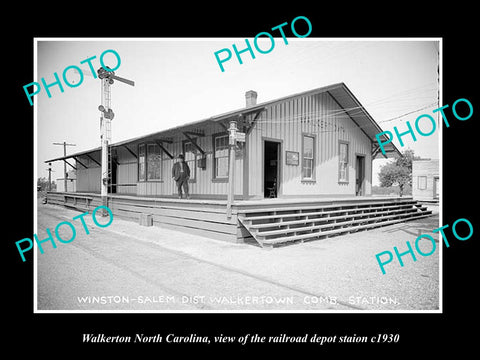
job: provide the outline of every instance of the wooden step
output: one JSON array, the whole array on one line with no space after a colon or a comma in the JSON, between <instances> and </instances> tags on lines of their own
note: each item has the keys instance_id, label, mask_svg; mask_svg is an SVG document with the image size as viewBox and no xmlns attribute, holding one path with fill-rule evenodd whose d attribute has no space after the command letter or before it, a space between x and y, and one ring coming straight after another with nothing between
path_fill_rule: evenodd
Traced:
<instances>
[{"instance_id":1,"label":"wooden step","mask_svg":"<svg viewBox=\"0 0 480 360\"><path fill-rule=\"evenodd\" d=\"M344 228L325 231L318 231L307 234L289 236L272 239L261 240L262 246L268 247L277 244L288 242L303 241L303 240L319 238L319 237L337 235L353 232L365 229L389 225L405 221L405 217L401 219L395 219L387 221L378 222L371 224L362 225L350 228ZM430 216L430 214L421 214L414 217L416 219L422 218Z\"/></svg>"},{"instance_id":2,"label":"wooden step","mask_svg":"<svg viewBox=\"0 0 480 360\"><path fill-rule=\"evenodd\" d=\"M408 198L401 200L400 199L390 200L373 201L357 202L348 202L344 203L340 202L333 204L323 204L320 202L316 204L310 205L302 205L292 204L291 206L279 207L275 208L275 203L265 208L261 208L243 209L239 208L238 212L243 214L258 213L262 213L276 211L291 211L302 210L321 209L319 208L325 209L350 207L367 206L384 204L389 205L397 205L409 203L413 205L418 202Z\"/></svg>"},{"instance_id":3,"label":"wooden step","mask_svg":"<svg viewBox=\"0 0 480 360\"><path fill-rule=\"evenodd\" d=\"M408 212L404 212L390 215L384 215L381 217L368 217L360 219L353 218L340 221L326 223L320 224L310 223L311 225L302 226L285 228L268 230L256 229L251 229L259 236L276 234L280 234L292 232L305 231L312 228L323 228L344 227L347 225L352 224L368 222L373 221L379 222L383 219L389 219L395 217L400 217L411 214L416 211L409 210Z\"/></svg>"},{"instance_id":4,"label":"wooden step","mask_svg":"<svg viewBox=\"0 0 480 360\"><path fill-rule=\"evenodd\" d=\"M373 211L390 208L412 208L414 204L403 204L399 205L393 205L373 207L365 207L349 209L344 209L328 211L324 211L324 208L320 208L316 211L307 212L301 213L302 212L294 213L285 213L287 214L279 213L283 210L270 210L270 212L275 212L274 214L254 216L245 216L245 214L239 214L239 216L242 216L242 220L247 221L256 221L277 218L296 217L317 215L318 214L333 214L338 213L353 212L369 210Z\"/></svg>"},{"instance_id":5,"label":"wooden step","mask_svg":"<svg viewBox=\"0 0 480 360\"><path fill-rule=\"evenodd\" d=\"M377 223L385 221L385 219L398 218L407 218L411 216L419 213L414 210L415 214L411 213L397 214L380 217L378 218L374 217L363 219L344 221L334 223L330 223L319 225L313 225L302 227L283 229L257 232L256 236L263 240L268 236L280 235L288 233L309 231L318 229L331 228L335 228L349 226L354 224L361 223L369 222L373 221Z\"/></svg>"},{"instance_id":6,"label":"wooden step","mask_svg":"<svg viewBox=\"0 0 480 360\"><path fill-rule=\"evenodd\" d=\"M411 208L399 209L394 209L383 211L369 212L349 214L340 216L327 216L316 218L307 218L298 220L284 221L263 223L257 224L253 224L249 225L249 229L259 229L273 227L288 226L298 224L317 222L326 221L333 221L341 219L355 218L362 217L376 217L381 215L394 213L401 212L418 212L418 210L410 207ZM322 213L313 213L308 216L316 215L322 215ZM326 213L323 215L328 215L331 213Z\"/></svg>"},{"instance_id":7,"label":"wooden step","mask_svg":"<svg viewBox=\"0 0 480 360\"><path fill-rule=\"evenodd\" d=\"M315 239L360 231L430 216L432 212L416 201L407 198L403 200L396 199L380 201L343 202L324 204L319 203L303 206L298 205L276 208L274 204L270 208L254 209L238 209L238 219L245 228L262 247L270 248L277 244Z\"/></svg>"}]
</instances>

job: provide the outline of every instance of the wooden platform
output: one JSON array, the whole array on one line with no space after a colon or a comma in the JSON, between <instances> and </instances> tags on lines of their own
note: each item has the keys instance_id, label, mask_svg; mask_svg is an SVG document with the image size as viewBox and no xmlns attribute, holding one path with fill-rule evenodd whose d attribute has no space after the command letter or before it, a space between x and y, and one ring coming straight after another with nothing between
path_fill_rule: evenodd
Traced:
<instances>
[{"instance_id":1,"label":"wooden platform","mask_svg":"<svg viewBox=\"0 0 480 360\"><path fill-rule=\"evenodd\" d=\"M236 211L232 212L232 216L229 220L226 215L226 202L214 200L193 200L166 198L144 197L114 194L116 195L109 195L108 204L114 215L120 218L134 221L140 223L141 214L152 215L154 226L187 232L215 239L233 242L243 242L244 238L251 236L245 228L239 224ZM61 205L83 211L91 211L102 204L100 194L92 193L71 193L49 192L47 196L47 203Z\"/></svg>"},{"instance_id":2,"label":"wooden platform","mask_svg":"<svg viewBox=\"0 0 480 360\"><path fill-rule=\"evenodd\" d=\"M409 197L400 198L390 197L307 198L269 199L236 201L232 208L232 218L226 218L226 200L207 200L143 197L113 194L108 197L108 205L115 216L140 223L140 219L150 214L153 219L153 225L165 228L187 232L215 239L233 242L243 242L250 239L266 249L277 245L293 242L311 240L363 230L432 215L430 211ZM47 192L47 202L76 209L80 211L91 211L102 204L100 194L90 193Z\"/></svg>"}]
</instances>

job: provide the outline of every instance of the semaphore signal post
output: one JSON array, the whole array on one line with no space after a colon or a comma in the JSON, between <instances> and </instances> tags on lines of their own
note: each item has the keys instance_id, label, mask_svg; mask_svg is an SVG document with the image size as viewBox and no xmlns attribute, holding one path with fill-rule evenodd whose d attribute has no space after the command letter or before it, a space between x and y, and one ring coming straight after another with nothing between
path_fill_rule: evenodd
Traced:
<instances>
[{"instance_id":1,"label":"semaphore signal post","mask_svg":"<svg viewBox=\"0 0 480 360\"><path fill-rule=\"evenodd\" d=\"M134 81L133 81L116 76L114 71L111 71L109 67L100 67L97 71L98 76L101 80L101 104L98 108L101 113L100 121L101 135L101 197L103 206L108 206L108 184L111 177L109 163L111 157L109 144L111 143L111 121L113 120L114 114L111 105L111 86L115 80L134 86ZM102 211L102 215L107 216L106 211Z\"/></svg>"}]
</instances>

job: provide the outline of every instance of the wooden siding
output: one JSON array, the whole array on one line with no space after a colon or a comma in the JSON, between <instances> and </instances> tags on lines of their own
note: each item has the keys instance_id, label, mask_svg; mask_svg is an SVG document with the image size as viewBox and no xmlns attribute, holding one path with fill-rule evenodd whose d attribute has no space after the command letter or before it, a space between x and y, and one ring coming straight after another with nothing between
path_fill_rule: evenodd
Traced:
<instances>
[{"instance_id":1,"label":"wooden siding","mask_svg":"<svg viewBox=\"0 0 480 360\"><path fill-rule=\"evenodd\" d=\"M117 184L128 183L133 182L137 184L135 193L140 196L174 196L177 192L175 184L171 176L171 170L175 160L170 159L162 150L162 179L159 181L138 181L138 161L127 151L118 151L118 161L120 165L117 170ZM213 135L226 131L220 125L214 124L208 124L200 129L205 132L205 136L195 136L198 145L205 151L206 159L206 169L191 168L191 172L195 172L195 180L190 181L189 186L191 194L203 196L210 195L214 197L225 197L227 193L228 182L224 181L217 181L213 180ZM243 184L242 180L243 168L243 152L239 151L236 157L236 174L235 195L242 195L243 191ZM183 142L187 139L184 135L180 133L172 137L173 143L163 143L164 146L174 157L183 152ZM133 192L131 187L120 187L118 193L126 193L127 189ZM201 159L201 154L197 153L197 159ZM129 148L134 149L133 144ZM135 154L138 151L135 146Z\"/></svg>"},{"instance_id":2,"label":"wooden siding","mask_svg":"<svg viewBox=\"0 0 480 360\"><path fill-rule=\"evenodd\" d=\"M355 168L357 155L365 156L364 181L364 195L371 195L371 177L372 173L371 140L345 112L328 92L295 96L269 105L261 114L246 140L246 146L236 152L235 169L235 195L247 198L263 198L263 184L264 140L280 141L280 188L278 194L281 197L321 195L350 196L355 195ZM172 160L162 151L161 180L138 182L138 159L121 145L115 151L118 164L117 171L117 193L144 196L176 196L176 186L171 177ZM195 180L190 182L190 193L195 197L226 198L229 182L213 179L213 136L225 132L224 128L218 124L205 122L194 129L203 132L206 136L195 136L198 145L205 151L206 161L206 169L195 167L190 170L195 173ZM82 157L82 162L86 160L88 168L79 167L78 173L77 191L100 192L100 167L86 157ZM302 146L304 133L313 136L315 140L315 157L313 181L302 181ZM348 142L348 182L339 182L339 141ZM174 157L183 152L183 144L186 138L180 131L167 134L174 142L162 144ZM300 158L299 165L285 165L285 151L299 152ZM133 153L138 154L138 142L127 145ZM154 143L153 139L144 143ZM249 115L249 121L255 115ZM198 152L197 159L201 156Z\"/></svg>"},{"instance_id":3,"label":"wooden siding","mask_svg":"<svg viewBox=\"0 0 480 360\"><path fill-rule=\"evenodd\" d=\"M250 196L262 197L263 193L263 143L265 139L282 141L281 158L281 183L280 195L286 196L305 195L355 195L355 154L365 155L365 180L364 187L366 196L371 194L371 141L353 121L327 92L293 98L270 106L261 116L257 122L248 139L249 143L249 192ZM301 181L302 138L303 134L312 134L315 138L315 168L314 181ZM339 160L339 139L349 142L348 183L339 184L338 180ZM300 153L300 161L298 166L285 164L285 151L295 151Z\"/></svg>"},{"instance_id":4,"label":"wooden siding","mask_svg":"<svg viewBox=\"0 0 480 360\"><path fill-rule=\"evenodd\" d=\"M242 242L251 236L245 228L238 222L235 208L230 219L226 217L226 208L223 202L195 200L159 199L122 195L109 195L108 205L115 217L139 223L142 214L152 215L153 225L164 228L181 231L214 239L232 242ZM100 194L84 193L73 193L47 192L48 204L60 205L91 213L94 209L102 204Z\"/></svg>"},{"instance_id":5,"label":"wooden siding","mask_svg":"<svg viewBox=\"0 0 480 360\"><path fill-rule=\"evenodd\" d=\"M115 149L115 153L118 164L117 167L117 182L116 192L120 194L137 194L138 167L138 163L137 158L133 155L124 147L120 147ZM136 146L129 145L128 147L133 153L137 154Z\"/></svg>"},{"instance_id":6,"label":"wooden siding","mask_svg":"<svg viewBox=\"0 0 480 360\"><path fill-rule=\"evenodd\" d=\"M76 161L76 175L77 179L76 190L78 192L101 192L101 185L100 181L101 175L101 167L90 158L86 156L80 156L79 158L81 163L88 167L86 168ZM99 153L95 153L91 155L95 160L100 161Z\"/></svg>"},{"instance_id":7,"label":"wooden siding","mask_svg":"<svg viewBox=\"0 0 480 360\"><path fill-rule=\"evenodd\" d=\"M414 199L419 200L429 201L436 200L435 193L435 178L439 178L439 159L433 160L417 160L412 162L412 195ZM426 176L426 189L419 189L419 176ZM440 192L439 189L437 189L437 192Z\"/></svg>"}]
</instances>

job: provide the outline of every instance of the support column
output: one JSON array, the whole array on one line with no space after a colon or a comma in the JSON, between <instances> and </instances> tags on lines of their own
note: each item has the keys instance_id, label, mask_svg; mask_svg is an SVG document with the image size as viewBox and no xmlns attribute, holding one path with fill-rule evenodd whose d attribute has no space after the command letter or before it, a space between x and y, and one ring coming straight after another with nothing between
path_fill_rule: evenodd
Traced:
<instances>
[{"instance_id":1,"label":"support column","mask_svg":"<svg viewBox=\"0 0 480 360\"><path fill-rule=\"evenodd\" d=\"M64 160L64 191L67 192L67 170L66 163ZM64 159L66 156L66 141L63 142L64 152Z\"/></svg>"},{"instance_id":2,"label":"support column","mask_svg":"<svg viewBox=\"0 0 480 360\"><path fill-rule=\"evenodd\" d=\"M237 121L230 121L229 136L229 173L228 179L229 179L228 183L227 206L227 218L230 219L232 215L232 211L231 208L234 201L235 179L235 149L236 143Z\"/></svg>"}]
</instances>

